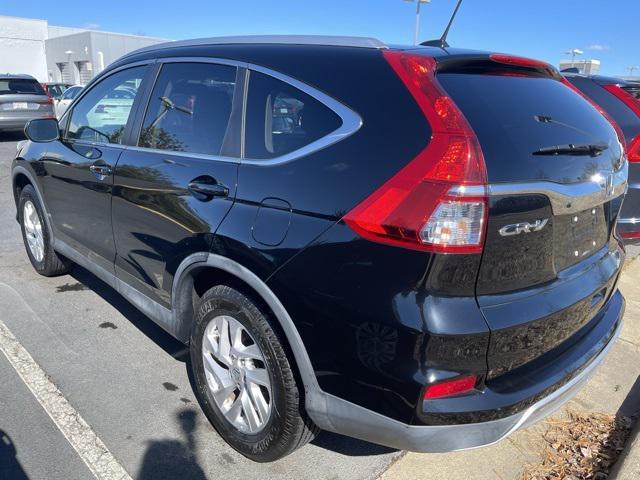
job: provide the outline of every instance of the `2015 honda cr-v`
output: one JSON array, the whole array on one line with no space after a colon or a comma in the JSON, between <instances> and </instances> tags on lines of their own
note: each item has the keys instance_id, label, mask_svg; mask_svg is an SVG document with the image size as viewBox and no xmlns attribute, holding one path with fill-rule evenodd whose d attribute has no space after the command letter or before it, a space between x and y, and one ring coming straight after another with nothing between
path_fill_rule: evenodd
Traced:
<instances>
[{"instance_id":1,"label":"2015 honda cr-v","mask_svg":"<svg viewBox=\"0 0 640 480\"><path fill-rule=\"evenodd\" d=\"M614 229L627 183L627 160L617 131L595 107L567 86L554 68L539 61L499 54L430 47L391 48L374 39L309 37L248 37L175 42L142 49L115 62L86 88L60 120L32 120L13 164L13 188L27 253L36 271L44 275L64 274L74 262L92 271L178 339L189 344L197 397L212 424L233 447L258 462L284 456L313 438L319 428L402 449L437 453L489 444L545 416L572 396L603 358L619 331L625 302L615 286L625 254Z\"/></svg>"}]
</instances>

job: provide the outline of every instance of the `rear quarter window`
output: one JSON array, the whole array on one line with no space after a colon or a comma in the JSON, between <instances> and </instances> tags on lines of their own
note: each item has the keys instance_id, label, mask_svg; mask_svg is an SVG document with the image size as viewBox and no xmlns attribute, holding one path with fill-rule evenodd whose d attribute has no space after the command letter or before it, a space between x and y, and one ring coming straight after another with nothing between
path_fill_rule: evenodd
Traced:
<instances>
[{"instance_id":1,"label":"rear quarter window","mask_svg":"<svg viewBox=\"0 0 640 480\"><path fill-rule=\"evenodd\" d=\"M342 126L342 119L328 107L311 96L287 83L265 74L253 71L250 75L246 117L245 156L251 159L266 159L275 158L295 151L325 136Z\"/></svg>"}]
</instances>

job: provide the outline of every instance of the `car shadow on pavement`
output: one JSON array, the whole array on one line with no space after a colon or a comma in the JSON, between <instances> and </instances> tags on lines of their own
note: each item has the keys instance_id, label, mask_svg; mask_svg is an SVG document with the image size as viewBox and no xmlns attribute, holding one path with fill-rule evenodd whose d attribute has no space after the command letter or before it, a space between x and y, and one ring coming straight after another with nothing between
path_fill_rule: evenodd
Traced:
<instances>
[{"instance_id":1,"label":"car shadow on pavement","mask_svg":"<svg viewBox=\"0 0 640 480\"><path fill-rule=\"evenodd\" d=\"M622 404L616 414L616 418L624 417L631 418L634 426L640 419L640 376L638 376ZM632 428L632 434L627 440L626 444L631 445L639 433L639 428Z\"/></svg>"},{"instance_id":2,"label":"car shadow on pavement","mask_svg":"<svg viewBox=\"0 0 640 480\"><path fill-rule=\"evenodd\" d=\"M28 477L17 458L17 449L9 436L4 431L0 430L0 479L23 480L28 480Z\"/></svg>"},{"instance_id":3,"label":"car shadow on pavement","mask_svg":"<svg viewBox=\"0 0 640 480\"><path fill-rule=\"evenodd\" d=\"M117 310L140 331L159 346L167 353L179 361L184 362L188 359L188 348L165 331L148 317L137 309L115 290L86 269L76 265L73 269L70 275L79 282L97 294Z\"/></svg>"},{"instance_id":4,"label":"car shadow on pavement","mask_svg":"<svg viewBox=\"0 0 640 480\"><path fill-rule=\"evenodd\" d=\"M383 446L374 444L361 440L325 431L321 431L319 435L311 442L315 446L347 456L372 456L383 455L398 452L398 450Z\"/></svg>"},{"instance_id":5,"label":"car shadow on pavement","mask_svg":"<svg viewBox=\"0 0 640 480\"><path fill-rule=\"evenodd\" d=\"M622 415L627 417L636 418L640 417L640 375L638 377L629 391L624 401L621 405L617 413L618 415Z\"/></svg>"},{"instance_id":6,"label":"car shadow on pavement","mask_svg":"<svg viewBox=\"0 0 640 480\"><path fill-rule=\"evenodd\" d=\"M71 273L73 278L94 292L116 309L139 330L170 355L180 361L185 363L190 385L195 389L191 372L188 365L189 357L189 352L187 347L167 333L144 314L138 310L111 287L87 270L79 266L75 266ZM323 431L311 442L315 446L347 456L373 456L393 453L397 450L341 435ZM153 441L146 453L150 456L147 462L148 466L145 472L156 472L156 457L176 455L181 457L186 454L185 448L189 447L189 441L185 444L171 440ZM189 440L189 424L180 423ZM186 478L206 478L197 476L192 477L181 475ZM159 478L153 476L139 478ZM169 475L165 478L173 478Z\"/></svg>"},{"instance_id":7,"label":"car shadow on pavement","mask_svg":"<svg viewBox=\"0 0 640 480\"><path fill-rule=\"evenodd\" d=\"M150 441L144 455L141 467L135 478L139 480L156 480L167 479L199 480L208 478L200 465L196 454L197 450L195 430L196 430L196 411L192 409L184 409L177 413L176 416L184 436L184 440L168 439Z\"/></svg>"}]
</instances>

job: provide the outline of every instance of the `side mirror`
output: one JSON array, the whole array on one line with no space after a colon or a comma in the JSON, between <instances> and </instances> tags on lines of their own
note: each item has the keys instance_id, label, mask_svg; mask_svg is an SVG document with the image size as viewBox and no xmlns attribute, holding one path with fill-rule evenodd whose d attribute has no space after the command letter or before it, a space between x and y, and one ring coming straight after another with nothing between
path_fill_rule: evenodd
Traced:
<instances>
[{"instance_id":1,"label":"side mirror","mask_svg":"<svg viewBox=\"0 0 640 480\"><path fill-rule=\"evenodd\" d=\"M53 118L44 118L40 119L31 119L25 126L24 133L28 139L34 142L41 143L51 142L59 139L60 134L58 121Z\"/></svg>"}]
</instances>

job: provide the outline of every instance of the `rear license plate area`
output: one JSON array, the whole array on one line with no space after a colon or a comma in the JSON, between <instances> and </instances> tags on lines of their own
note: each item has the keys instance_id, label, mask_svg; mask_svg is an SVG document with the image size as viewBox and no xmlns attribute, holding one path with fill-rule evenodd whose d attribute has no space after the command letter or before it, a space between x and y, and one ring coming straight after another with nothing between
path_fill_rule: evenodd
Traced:
<instances>
[{"instance_id":1,"label":"rear license plate area","mask_svg":"<svg viewBox=\"0 0 640 480\"><path fill-rule=\"evenodd\" d=\"M29 108L28 103L26 102L13 102L13 109L16 110L25 110Z\"/></svg>"},{"instance_id":2,"label":"rear license plate area","mask_svg":"<svg viewBox=\"0 0 640 480\"><path fill-rule=\"evenodd\" d=\"M592 255L606 244L608 236L608 228L603 204L583 211L569 215L554 216L554 260L556 272L575 264Z\"/></svg>"}]
</instances>

